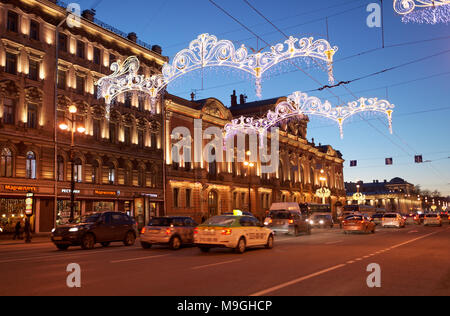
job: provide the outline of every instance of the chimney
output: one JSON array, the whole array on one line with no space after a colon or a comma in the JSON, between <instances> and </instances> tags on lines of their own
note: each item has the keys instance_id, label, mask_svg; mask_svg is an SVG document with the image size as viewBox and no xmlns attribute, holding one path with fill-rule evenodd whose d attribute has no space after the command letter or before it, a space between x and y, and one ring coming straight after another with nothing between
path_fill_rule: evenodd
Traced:
<instances>
[{"instance_id":1,"label":"chimney","mask_svg":"<svg viewBox=\"0 0 450 316\"><path fill-rule=\"evenodd\" d=\"M161 55L162 55L162 47L158 45L153 45L152 47L152 51L153 51L158 54Z\"/></svg>"},{"instance_id":2,"label":"chimney","mask_svg":"<svg viewBox=\"0 0 450 316\"><path fill-rule=\"evenodd\" d=\"M246 103L247 96L242 94L240 96L240 104L242 105Z\"/></svg>"},{"instance_id":3,"label":"chimney","mask_svg":"<svg viewBox=\"0 0 450 316\"><path fill-rule=\"evenodd\" d=\"M236 92L237 91L233 90L233 95L231 95L231 107L233 107L237 105L237 97Z\"/></svg>"},{"instance_id":4,"label":"chimney","mask_svg":"<svg viewBox=\"0 0 450 316\"><path fill-rule=\"evenodd\" d=\"M195 101L195 94L193 91L191 94L191 101Z\"/></svg>"},{"instance_id":5,"label":"chimney","mask_svg":"<svg viewBox=\"0 0 450 316\"><path fill-rule=\"evenodd\" d=\"M94 19L96 14L96 10L95 9L92 9L88 10L84 10L82 13L82 17L83 17L88 20L92 22L94 22Z\"/></svg>"},{"instance_id":6,"label":"chimney","mask_svg":"<svg viewBox=\"0 0 450 316\"><path fill-rule=\"evenodd\" d=\"M127 38L131 41L135 43L136 43L138 38L137 39L137 34L133 32L132 32L128 34Z\"/></svg>"}]
</instances>

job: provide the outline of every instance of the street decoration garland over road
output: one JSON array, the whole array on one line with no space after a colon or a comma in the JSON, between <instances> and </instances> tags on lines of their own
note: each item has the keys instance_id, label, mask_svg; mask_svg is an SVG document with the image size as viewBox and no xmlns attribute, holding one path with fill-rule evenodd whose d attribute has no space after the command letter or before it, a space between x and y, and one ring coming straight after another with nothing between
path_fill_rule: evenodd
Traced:
<instances>
[{"instance_id":1,"label":"street decoration garland over road","mask_svg":"<svg viewBox=\"0 0 450 316\"><path fill-rule=\"evenodd\" d=\"M431 24L444 23L448 23L450 20L450 0L394 0L394 9L397 14L402 15L402 21L406 23L410 22L417 23L426 23Z\"/></svg>"},{"instance_id":2,"label":"street decoration garland over road","mask_svg":"<svg viewBox=\"0 0 450 316\"><path fill-rule=\"evenodd\" d=\"M266 117L258 119L250 117L241 117L224 126L226 137L241 133L245 134L254 133L261 135L265 134L269 128L275 126L281 122L293 118L304 118L308 115L312 115L319 116L330 119L338 123L340 131L341 137L343 137L343 125L346 119L359 113L366 112L378 112L387 115L390 131L392 135L392 116L395 106L388 101L375 98L360 98L359 100L348 103L347 106L341 106L333 107L329 101L322 102L319 98L311 96L298 91L289 96L286 101L280 102L276 107L274 111L268 111Z\"/></svg>"},{"instance_id":3,"label":"street decoration garland over road","mask_svg":"<svg viewBox=\"0 0 450 316\"><path fill-rule=\"evenodd\" d=\"M107 105L107 114L109 118L110 106L116 97L126 92L137 91L143 92L150 95L153 104L161 93L171 82L192 71L213 67L227 67L243 71L251 75L255 80L257 97L262 98L262 79L264 74L275 66L285 61L292 61L299 58L312 58L326 63L330 85L334 83L333 70L333 58L338 49L336 46L332 47L329 42L323 39L315 40L311 37L298 39L292 36L284 42L271 47L270 51L264 52L259 51L251 54L244 45L237 49L230 40L218 40L215 36L207 34L200 34L198 38L191 42L188 48L178 52L171 63L166 63L162 69L162 74L154 75L147 78L143 75L138 75L140 63L137 57L131 56L123 62L119 60L111 65L112 74L102 78L97 82L99 98L104 98Z\"/></svg>"}]
</instances>

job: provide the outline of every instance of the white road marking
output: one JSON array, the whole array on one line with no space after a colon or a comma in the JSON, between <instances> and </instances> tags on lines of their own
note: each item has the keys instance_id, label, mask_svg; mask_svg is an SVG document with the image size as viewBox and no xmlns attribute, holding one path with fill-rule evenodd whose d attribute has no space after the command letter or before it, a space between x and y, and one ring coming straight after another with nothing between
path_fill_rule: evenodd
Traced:
<instances>
[{"instance_id":1,"label":"white road marking","mask_svg":"<svg viewBox=\"0 0 450 316\"><path fill-rule=\"evenodd\" d=\"M109 262L111 263L118 263L134 261L143 260L152 259L157 258L171 256L169 255L158 255L154 256L151 256L143 257L128 259L112 261Z\"/></svg>"},{"instance_id":2,"label":"white road marking","mask_svg":"<svg viewBox=\"0 0 450 316\"><path fill-rule=\"evenodd\" d=\"M272 293L289 286L300 283L304 281L324 274L344 267L348 265L352 261L348 261L346 264L342 264L334 266L330 268L322 270L318 272L305 276L292 280L270 288L260 291L250 295L251 296L263 296ZM440 232L435 232L401 243L381 252L385 252L389 250L395 249L400 247L439 233ZM362 258L358 258L353 261L362 261Z\"/></svg>"},{"instance_id":3,"label":"white road marking","mask_svg":"<svg viewBox=\"0 0 450 316\"><path fill-rule=\"evenodd\" d=\"M211 267L225 264L232 263L242 261L242 259L235 259L237 260L225 261L227 262L222 262L211 264L199 266L193 267L190 269L195 270Z\"/></svg>"},{"instance_id":4,"label":"white road marking","mask_svg":"<svg viewBox=\"0 0 450 316\"><path fill-rule=\"evenodd\" d=\"M344 242L341 240L339 241L330 242L324 243L327 245L331 245L340 243Z\"/></svg>"}]
</instances>

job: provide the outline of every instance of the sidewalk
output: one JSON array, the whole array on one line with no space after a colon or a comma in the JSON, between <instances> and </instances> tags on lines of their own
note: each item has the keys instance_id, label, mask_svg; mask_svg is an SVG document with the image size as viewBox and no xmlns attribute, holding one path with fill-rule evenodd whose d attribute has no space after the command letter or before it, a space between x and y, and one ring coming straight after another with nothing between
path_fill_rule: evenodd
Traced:
<instances>
[{"instance_id":1,"label":"sidewalk","mask_svg":"<svg viewBox=\"0 0 450 316\"><path fill-rule=\"evenodd\" d=\"M24 239L20 240L14 240L12 239L13 235L3 235L1 236L0 237L0 246L5 245L17 245L26 244ZM38 234L32 236L32 244L48 243L52 241L50 239L50 234Z\"/></svg>"}]
</instances>

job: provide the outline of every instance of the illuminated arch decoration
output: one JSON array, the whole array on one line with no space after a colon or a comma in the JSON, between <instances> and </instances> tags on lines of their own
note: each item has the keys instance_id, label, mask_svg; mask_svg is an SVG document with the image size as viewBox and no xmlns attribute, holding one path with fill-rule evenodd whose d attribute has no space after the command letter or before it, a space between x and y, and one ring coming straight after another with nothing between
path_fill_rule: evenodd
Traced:
<instances>
[{"instance_id":1,"label":"illuminated arch decoration","mask_svg":"<svg viewBox=\"0 0 450 316\"><path fill-rule=\"evenodd\" d=\"M394 0L394 4L393 2L395 12L403 16L402 21L406 23L410 22L417 23L427 23L429 24L446 23L446 24L450 22L450 0Z\"/></svg>"},{"instance_id":2,"label":"illuminated arch decoration","mask_svg":"<svg viewBox=\"0 0 450 316\"><path fill-rule=\"evenodd\" d=\"M379 100L376 98L361 98L357 101L351 102L344 106L333 107L329 101L322 102L319 98L310 96L305 93L300 92L296 92L288 97L286 101L281 102L276 106L275 111L269 111L265 118L257 119L249 117L241 117L232 121L224 127L224 132L226 137L240 133L246 134L255 133L262 135L266 133L271 127L275 126L282 121L294 118L302 119L309 115L319 116L330 119L338 123L342 139L343 137L343 125L346 120L356 114L364 112L378 112L387 115L390 133L392 134L392 116L395 106L386 100Z\"/></svg>"},{"instance_id":3,"label":"illuminated arch decoration","mask_svg":"<svg viewBox=\"0 0 450 316\"><path fill-rule=\"evenodd\" d=\"M257 96L262 98L262 88L261 84L264 74L270 69L281 62L298 58L313 58L326 63L330 83L334 83L333 70L333 59L338 47L332 47L329 42L323 39L315 40L311 37L298 39L291 37L283 43L271 47L270 51L251 54L244 45L237 49L230 40L219 40L214 36L207 34L202 34L195 40L191 42L189 47L177 53L171 64L167 63L162 67L162 74L154 75L148 78L138 74L140 64L137 57L132 56L123 62L117 61L111 65L112 74L102 78L97 82L99 98L104 98L108 107L117 96L126 92L135 91L140 91L150 95L153 103L157 96L173 81L186 74L193 71L210 67L228 67L243 71L255 78Z\"/></svg>"}]
</instances>

